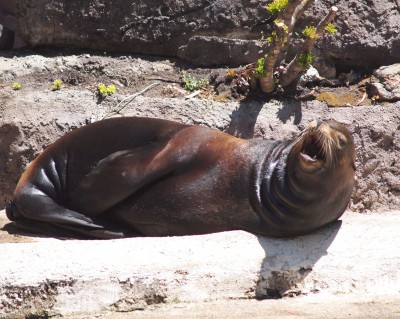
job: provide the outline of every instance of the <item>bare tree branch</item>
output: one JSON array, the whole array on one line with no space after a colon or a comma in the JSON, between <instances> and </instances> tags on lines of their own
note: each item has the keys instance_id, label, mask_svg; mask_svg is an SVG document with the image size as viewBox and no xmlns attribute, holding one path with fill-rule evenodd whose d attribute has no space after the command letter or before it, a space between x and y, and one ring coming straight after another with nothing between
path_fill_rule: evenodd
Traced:
<instances>
[{"instance_id":1,"label":"bare tree branch","mask_svg":"<svg viewBox=\"0 0 400 319\"><path fill-rule=\"evenodd\" d=\"M291 31L292 31L294 26L296 22L294 14L301 2L304 2L304 0L294 0L289 0L287 5L283 11L279 14L278 18L282 19L284 23L288 26L290 32ZM305 0L306 1L311 1L309 0ZM312 0L313 3L314 0Z\"/></svg>"},{"instance_id":2,"label":"bare tree branch","mask_svg":"<svg viewBox=\"0 0 400 319\"><path fill-rule=\"evenodd\" d=\"M282 87L287 86L294 81L297 76L299 72L303 71L305 69L305 65L301 63L300 58L301 60L301 54L304 54L311 53L313 46L314 48L315 41L319 38L325 33L325 29L328 24L334 19L338 10L337 6L332 6L330 11L319 23L316 28L316 32L315 36L309 37L307 39L303 45L302 53L295 56L285 69L280 78L280 83Z\"/></svg>"},{"instance_id":3,"label":"bare tree branch","mask_svg":"<svg viewBox=\"0 0 400 319\"><path fill-rule=\"evenodd\" d=\"M306 9L307 10L316 0L293 0L288 2L288 5L282 13L282 18L288 27L288 35L287 40L282 49L280 55L280 60L285 60L289 45L292 37L292 33L295 25Z\"/></svg>"},{"instance_id":4,"label":"bare tree branch","mask_svg":"<svg viewBox=\"0 0 400 319\"><path fill-rule=\"evenodd\" d=\"M283 43L287 42L287 31L284 22L279 21L275 23L275 29L276 35L273 40L269 53L265 57L264 67L265 73L265 77L261 78L260 81L261 90L265 93L271 93L275 90L275 86L274 71L276 63L282 48Z\"/></svg>"},{"instance_id":5,"label":"bare tree branch","mask_svg":"<svg viewBox=\"0 0 400 319\"><path fill-rule=\"evenodd\" d=\"M294 16L293 18L296 23L299 18L300 18L307 9L311 7L311 5L316 1L314 0L303 0L301 4L297 7L293 15Z\"/></svg>"}]
</instances>

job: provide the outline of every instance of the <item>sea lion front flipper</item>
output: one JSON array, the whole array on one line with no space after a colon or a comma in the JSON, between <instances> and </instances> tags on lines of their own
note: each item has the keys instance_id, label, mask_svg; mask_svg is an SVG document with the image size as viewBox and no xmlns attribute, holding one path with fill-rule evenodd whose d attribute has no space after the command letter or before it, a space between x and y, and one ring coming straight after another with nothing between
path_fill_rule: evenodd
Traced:
<instances>
[{"instance_id":1,"label":"sea lion front flipper","mask_svg":"<svg viewBox=\"0 0 400 319\"><path fill-rule=\"evenodd\" d=\"M78 187L69 196L71 207L76 210L89 215L96 215L108 209L134 193L139 189L155 180L172 172L182 165L182 162L186 160L185 156L177 153L173 146L174 142L171 140L149 144L145 146L113 153L101 160L95 168L91 170L89 174L82 179Z\"/></svg>"}]
</instances>

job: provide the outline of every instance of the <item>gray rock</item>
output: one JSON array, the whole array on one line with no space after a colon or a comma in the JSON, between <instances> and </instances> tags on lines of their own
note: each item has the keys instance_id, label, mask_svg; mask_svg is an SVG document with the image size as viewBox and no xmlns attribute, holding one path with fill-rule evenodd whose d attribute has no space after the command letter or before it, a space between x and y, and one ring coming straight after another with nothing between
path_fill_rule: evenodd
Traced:
<instances>
[{"instance_id":1,"label":"gray rock","mask_svg":"<svg viewBox=\"0 0 400 319\"><path fill-rule=\"evenodd\" d=\"M263 5L264 1L252 1L248 2L220 0L214 1L202 0L198 1L192 0L167 1L157 0L139 2L135 1L119 1L95 2L87 0L83 1L71 1L57 0L50 3L45 0L36 0L32 1L20 0L18 6L18 13L19 31L22 38L32 46L45 45L51 45L65 47L71 46L96 49L115 50L135 53L176 56L180 55L189 60L198 58L198 52L192 52L199 40L195 38L189 42L194 36L209 36L216 35L220 38L219 42L222 47L231 47L233 39L259 39L261 30L259 24L268 17ZM209 64L215 64L216 50L210 51L210 45L200 49L208 58ZM238 45L243 48L241 52L253 51L255 44L251 41L239 41ZM224 60L219 59L219 63L236 63L241 61L230 60L228 55ZM203 59L198 63L204 63ZM188 45L188 49L183 48Z\"/></svg>"},{"instance_id":2,"label":"gray rock","mask_svg":"<svg viewBox=\"0 0 400 319\"><path fill-rule=\"evenodd\" d=\"M400 100L400 63L392 65L380 67L379 69L375 70L373 75L376 77L379 82L368 83L368 88L370 96L378 96L379 100L384 101L393 101Z\"/></svg>"},{"instance_id":3,"label":"gray rock","mask_svg":"<svg viewBox=\"0 0 400 319\"><path fill-rule=\"evenodd\" d=\"M244 64L254 61L260 54L261 45L258 41L261 31L268 33L271 29L272 18L266 13L265 6L269 1L210 0L180 0L176 1L154 0L141 2L116 0L106 2L55 0L50 2L46 0L19 0L17 8L18 30L21 37L31 46L48 45L63 47L75 47L157 55L178 56L188 61L202 65L231 64ZM319 65L331 65L326 72L320 71L321 76L332 77L332 66L341 70L356 66L369 69L398 62L400 58L400 44L399 31L400 9L395 1L351 1L339 0L334 3L341 10L335 21L338 31L335 35L326 35L317 42L316 54L319 58ZM299 23L298 32L307 24L316 25L332 5L332 1L322 0L316 2L305 14L304 19ZM295 44L289 52L291 57L299 47Z\"/></svg>"},{"instance_id":4,"label":"gray rock","mask_svg":"<svg viewBox=\"0 0 400 319\"><path fill-rule=\"evenodd\" d=\"M383 84L378 82L374 82L370 83L366 83L368 84L366 86L370 96L375 99L379 99L379 101L389 101L394 100L391 92L387 90Z\"/></svg>"},{"instance_id":5,"label":"gray rock","mask_svg":"<svg viewBox=\"0 0 400 319\"><path fill-rule=\"evenodd\" d=\"M255 40L251 40L231 39L214 36L194 36L189 39L188 44L180 47L178 53L178 57L182 59L187 60L197 65L202 66L223 65L228 63L233 65L248 64L253 62L265 54L267 45L261 41ZM207 54L204 52L210 52Z\"/></svg>"},{"instance_id":6,"label":"gray rock","mask_svg":"<svg viewBox=\"0 0 400 319\"><path fill-rule=\"evenodd\" d=\"M14 42L14 32L6 27L2 25L0 25L0 50L8 50L13 48Z\"/></svg>"},{"instance_id":7,"label":"gray rock","mask_svg":"<svg viewBox=\"0 0 400 319\"><path fill-rule=\"evenodd\" d=\"M314 83L322 80L321 76L319 74L318 70L311 66L307 69L307 70L299 74L297 81L297 85L301 87L303 87L308 84Z\"/></svg>"},{"instance_id":8,"label":"gray rock","mask_svg":"<svg viewBox=\"0 0 400 319\"><path fill-rule=\"evenodd\" d=\"M15 19L14 15L15 13L15 5L14 1L8 0L3 0L0 4L0 50L8 50L13 48L14 43L14 39Z\"/></svg>"},{"instance_id":9,"label":"gray rock","mask_svg":"<svg viewBox=\"0 0 400 319\"><path fill-rule=\"evenodd\" d=\"M335 18L334 23L338 31L336 34L323 37L317 44L317 52L328 60L334 63L340 72L350 70L351 67L357 66L361 68L370 70L381 66L395 63L400 61L400 25L398 21L400 20L400 7L398 1L392 1L380 0L374 1L338 0L333 4L339 8L338 16ZM328 12L329 7L332 5L332 1L322 0L315 3L311 9L305 12L305 17L302 24L309 23L317 23L323 12Z\"/></svg>"}]
</instances>

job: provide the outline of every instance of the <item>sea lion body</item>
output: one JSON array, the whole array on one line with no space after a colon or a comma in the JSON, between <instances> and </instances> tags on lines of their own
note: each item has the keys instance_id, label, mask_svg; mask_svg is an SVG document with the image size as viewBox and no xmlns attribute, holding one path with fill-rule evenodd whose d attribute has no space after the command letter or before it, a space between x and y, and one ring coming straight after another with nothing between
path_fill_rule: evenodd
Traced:
<instances>
[{"instance_id":1,"label":"sea lion body","mask_svg":"<svg viewBox=\"0 0 400 319\"><path fill-rule=\"evenodd\" d=\"M313 159L301 152L302 145L320 143L304 136L293 141L249 140L239 139L219 131L199 126L192 126L164 120L144 118L114 118L94 123L70 132L51 145L31 163L17 185L12 203L7 210L8 217L24 227L33 230L71 235L77 234L98 238L115 238L139 235L156 236L199 234L238 229L260 234L279 237L305 234L339 218L346 208L354 184L354 146L351 136L345 128L336 123L315 125L314 130L323 125L327 133L337 131L330 126L338 126L344 133L349 144L342 155L339 151L329 155L336 158L332 162Z\"/></svg>"}]
</instances>

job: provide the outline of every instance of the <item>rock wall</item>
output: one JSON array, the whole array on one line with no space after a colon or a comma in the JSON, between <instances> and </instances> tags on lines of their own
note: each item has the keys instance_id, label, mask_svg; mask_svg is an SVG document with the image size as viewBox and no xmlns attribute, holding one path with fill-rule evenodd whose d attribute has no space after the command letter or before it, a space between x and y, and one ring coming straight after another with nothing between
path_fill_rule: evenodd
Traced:
<instances>
[{"instance_id":1,"label":"rock wall","mask_svg":"<svg viewBox=\"0 0 400 319\"><path fill-rule=\"evenodd\" d=\"M114 0L110 1L28 0L18 0L17 8L18 31L21 38L31 46L46 46L73 47L167 56L176 56L199 65L242 64L253 62L265 52L265 45L259 42L261 31L270 32L273 18L265 11L265 5L271 1L215 0L164 0L134 1ZM322 0L316 2L305 14L304 18L299 24L299 29L308 24L316 24L327 12L329 7L336 5L341 10L335 22L339 33L332 36L325 36L318 41L316 53L322 60L321 64L328 64L341 70L356 67L370 69L400 61L400 25L400 8L397 1L372 1ZM326 75L333 75L331 70Z\"/></svg>"},{"instance_id":2,"label":"rock wall","mask_svg":"<svg viewBox=\"0 0 400 319\"><path fill-rule=\"evenodd\" d=\"M316 101L304 103L293 101L275 101L263 102L251 101L239 103L220 103L203 100L190 100L166 98L139 97L131 102L124 115L143 116L163 118L179 121L184 123L199 124L223 130L231 134L245 138L251 137L281 139L294 137L312 120L318 118L332 118L346 124L353 133L357 150L357 182L352 198L351 207L354 211L396 209L400 209L400 185L398 177L400 173L400 115L398 111L400 103L382 106L335 108L328 108L324 103ZM2 121L0 128L0 177L2 184L0 196L5 201L10 199L15 185L28 162L30 161L52 141L66 132L93 120L102 118L105 113L123 97L117 96L109 97L99 105L90 91L63 90L57 93L44 95L40 92L26 92L22 95L14 92L0 92Z\"/></svg>"},{"instance_id":3,"label":"rock wall","mask_svg":"<svg viewBox=\"0 0 400 319\"><path fill-rule=\"evenodd\" d=\"M64 47L79 47L156 55L179 56L191 60L193 55L203 64L220 64L225 62L227 57L223 50L228 50L231 55L228 59L230 63L241 63L245 61L254 61L259 51L254 49L257 45L242 39L256 39L260 36L259 17L266 20L267 14L258 1L232 1L220 0L216 1L200 0L173 0L129 1L118 0L108 1L54 1L50 2L45 0L33 1L20 0L18 4L18 12L19 32L24 40L32 46L45 45L52 45ZM192 50L200 44L206 44L202 49L203 54L213 48L215 49L202 59ZM231 45L229 38L240 39L232 48L228 49ZM248 57L241 56L246 49ZM215 41L208 36L218 36ZM221 39L226 39L221 43Z\"/></svg>"},{"instance_id":4,"label":"rock wall","mask_svg":"<svg viewBox=\"0 0 400 319\"><path fill-rule=\"evenodd\" d=\"M80 56L44 57L39 55L15 57L0 57L0 82L7 83L5 87L0 89L0 203L8 201L19 178L28 163L50 143L68 131L95 120L99 120L126 96L139 91L145 86L156 81L160 74L168 78L174 76L174 69L170 62L144 60L139 58L95 56L85 54ZM352 198L351 207L354 211L400 209L400 115L399 111L400 101L378 105L351 107L330 108L323 102L315 101L301 102L293 99L269 100L253 100L249 99L238 102L220 103L210 100L175 98L168 98L161 96L162 86L160 82L160 93L149 96L138 96L126 105L123 115L145 116L169 119L185 123L197 124L209 126L243 138L264 138L283 139L295 136L313 119L332 118L346 124L354 135L357 151L357 182ZM94 92L98 82L102 79L102 73L108 74L115 83L119 83L117 93L102 100L97 99ZM59 91L51 91L50 87L54 78L68 76L74 70L76 79L83 78L88 82L72 85L66 85ZM16 80L22 83L22 91L13 91L10 85ZM118 81L123 78L128 82L140 82L137 86L133 85L126 88ZM391 76L392 82L386 82L387 88L398 81L398 77Z\"/></svg>"},{"instance_id":5,"label":"rock wall","mask_svg":"<svg viewBox=\"0 0 400 319\"><path fill-rule=\"evenodd\" d=\"M399 37L400 25L398 22L400 18L400 1L394 1L383 0L373 1L368 0L364 1L348 0L333 1L324 0L316 2L312 8L306 14L306 20L314 21L320 17L322 12L326 12L329 7L333 5L339 7L339 13L334 22L337 27L338 32L332 37L324 37L317 45L322 54L333 62L339 70L343 68L357 67L371 69L384 65L388 65L400 61L400 35Z\"/></svg>"}]
</instances>

